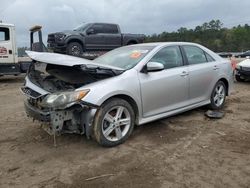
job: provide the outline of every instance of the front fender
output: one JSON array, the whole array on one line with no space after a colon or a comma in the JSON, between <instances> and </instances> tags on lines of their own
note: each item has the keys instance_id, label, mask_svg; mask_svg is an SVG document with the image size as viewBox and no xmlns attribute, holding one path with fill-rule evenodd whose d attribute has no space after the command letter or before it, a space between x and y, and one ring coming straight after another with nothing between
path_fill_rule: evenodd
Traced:
<instances>
[{"instance_id":1,"label":"front fender","mask_svg":"<svg viewBox=\"0 0 250 188\"><path fill-rule=\"evenodd\" d=\"M137 71L133 69L127 71L120 75L116 76L96 82L77 89L78 90L85 89L89 89L90 91L83 99L84 102L90 103L95 105L100 106L107 100L112 97L119 95L123 95L127 96L131 98L135 101L136 104L140 115L142 104L141 106L141 101L140 84L138 78Z\"/></svg>"}]
</instances>

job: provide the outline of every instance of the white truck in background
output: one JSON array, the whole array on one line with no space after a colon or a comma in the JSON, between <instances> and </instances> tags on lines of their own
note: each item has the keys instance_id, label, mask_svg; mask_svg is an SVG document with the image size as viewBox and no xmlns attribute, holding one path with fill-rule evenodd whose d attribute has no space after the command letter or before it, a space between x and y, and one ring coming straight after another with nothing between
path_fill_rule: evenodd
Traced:
<instances>
[{"instance_id":1,"label":"white truck in background","mask_svg":"<svg viewBox=\"0 0 250 188\"><path fill-rule=\"evenodd\" d=\"M6 23L2 23L0 20L0 76L9 75L18 75L22 73L26 73L28 69L31 62L31 60L27 59L22 60L18 59L18 52L16 42L16 35L15 26L12 24ZM31 42L31 46L33 42L33 33L39 30L35 30L30 29L32 38Z\"/></svg>"}]
</instances>

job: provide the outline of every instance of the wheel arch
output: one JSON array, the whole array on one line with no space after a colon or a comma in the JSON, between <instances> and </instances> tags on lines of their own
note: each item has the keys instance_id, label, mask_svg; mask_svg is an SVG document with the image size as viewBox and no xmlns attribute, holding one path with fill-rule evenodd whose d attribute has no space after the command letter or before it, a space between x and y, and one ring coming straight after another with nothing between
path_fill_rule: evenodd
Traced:
<instances>
[{"instance_id":1,"label":"wheel arch","mask_svg":"<svg viewBox=\"0 0 250 188\"><path fill-rule=\"evenodd\" d=\"M127 44L128 45L138 44L138 41L134 39L132 39L128 41Z\"/></svg>"},{"instance_id":2,"label":"wheel arch","mask_svg":"<svg viewBox=\"0 0 250 188\"><path fill-rule=\"evenodd\" d=\"M131 96L124 94L116 94L118 95L114 95L106 99L102 104L103 104L108 101L114 98L119 98L124 100L128 102L132 107L135 114L135 124L138 125L139 123L139 110L138 106L136 102Z\"/></svg>"},{"instance_id":3,"label":"wheel arch","mask_svg":"<svg viewBox=\"0 0 250 188\"><path fill-rule=\"evenodd\" d=\"M72 38L67 41L67 45L68 45L73 42L76 42L82 45L84 51L85 47L83 41L77 38Z\"/></svg>"},{"instance_id":4,"label":"wheel arch","mask_svg":"<svg viewBox=\"0 0 250 188\"><path fill-rule=\"evenodd\" d=\"M229 87L229 83L227 79L223 77L224 78L220 78L218 81L218 82L221 81L225 84L226 88L226 95L228 96Z\"/></svg>"}]
</instances>

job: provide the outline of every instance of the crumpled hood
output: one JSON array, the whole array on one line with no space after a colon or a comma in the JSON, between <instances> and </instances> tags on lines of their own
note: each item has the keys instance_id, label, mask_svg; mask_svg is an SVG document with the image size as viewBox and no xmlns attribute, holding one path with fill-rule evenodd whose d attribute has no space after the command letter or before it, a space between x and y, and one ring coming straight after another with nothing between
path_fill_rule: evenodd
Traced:
<instances>
[{"instance_id":1,"label":"crumpled hood","mask_svg":"<svg viewBox=\"0 0 250 188\"><path fill-rule=\"evenodd\" d=\"M88 67L99 67L116 70L124 70L122 69L117 67L106 65L104 65L96 63L93 61L82 58L66 55L54 53L44 52L25 51L30 58L36 61L44 63L56 65L69 66L71 67L77 65L85 65Z\"/></svg>"},{"instance_id":2,"label":"crumpled hood","mask_svg":"<svg viewBox=\"0 0 250 188\"><path fill-rule=\"evenodd\" d=\"M247 59L243 61L238 64L239 66L246 67L250 68L250 59Z\"/></svg>"}]
</instances>

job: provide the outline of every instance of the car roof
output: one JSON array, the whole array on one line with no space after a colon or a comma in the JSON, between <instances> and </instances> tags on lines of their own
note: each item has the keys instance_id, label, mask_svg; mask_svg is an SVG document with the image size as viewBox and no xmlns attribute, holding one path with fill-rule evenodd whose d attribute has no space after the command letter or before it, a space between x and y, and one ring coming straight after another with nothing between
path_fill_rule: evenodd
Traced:
<instances>
[{"instance_id":1,"label":"car roof","mask_svg":"<svg viewBox=\"0 0 250 188\"><path fill-rule=\"evenodd\" d=\"M150 43L146 43L134 44L137 46L156 46L154 47L158 46L173 45L191 45L200 46L199 44L190 42L154 42Z\"/></svg>"}]
</instances>

